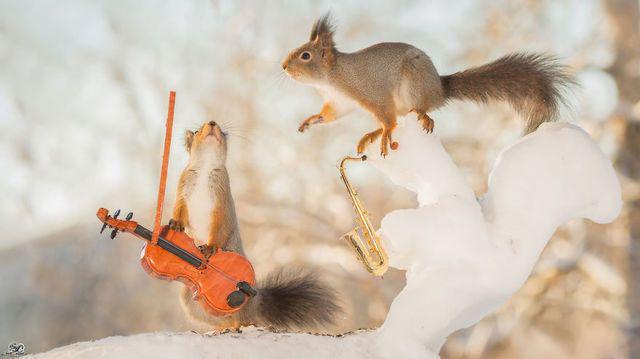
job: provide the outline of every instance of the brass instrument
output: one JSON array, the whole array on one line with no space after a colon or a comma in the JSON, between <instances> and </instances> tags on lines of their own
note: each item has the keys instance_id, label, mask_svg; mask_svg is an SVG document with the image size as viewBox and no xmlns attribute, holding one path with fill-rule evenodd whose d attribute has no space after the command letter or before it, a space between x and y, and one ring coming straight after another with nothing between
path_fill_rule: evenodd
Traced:
<instances>
[{"instance_id":1,"label":"brass instrument","mask_svg":"<svg viewBox=\"0 0 640 359\"><path fill-rule=\"evenodd\" d=\"M340 175L346 187L356 213L357 226L351 231L344 235L343 237L355 252L357 257L371 274L378 276L382 276L388 268L388 257L381 244L381 240L377 235L370 221L369 216L361 201L357 192L351 184L346 175L345 165L347 161L365 161L367 156L357 157L353 157L347 156L342 159L339 166Z\"/></svg>"}]
</instances>

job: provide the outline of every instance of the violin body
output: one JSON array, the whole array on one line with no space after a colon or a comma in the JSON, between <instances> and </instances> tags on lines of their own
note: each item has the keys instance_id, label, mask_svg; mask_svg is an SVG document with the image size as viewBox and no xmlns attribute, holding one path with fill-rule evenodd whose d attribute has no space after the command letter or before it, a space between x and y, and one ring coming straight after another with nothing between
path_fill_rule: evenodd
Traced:
<instances>
[{"instance_id":1,"label":"violin body","mask_svg":"<svg viewBox=\"0 0 640 359\"><path fill-rule=\"evenodd\" d=\"M207 265L197 268L187 263L178 257L156 245L146 242L141 259L142 267L152 276L162 279L180 281L190 288L194 294L193 299L200 302L210 315L220 316L232 314L238 311L241 307L231 307L227 300L228 295L238 290L236 283L244 281L251 286L255 286L255 274L252 266L246 258L234 252L218 250L206 261ZM167 225L161 228L160 236L203 260L204 258L192 239L183 232L172 231ZM222 296L221 293L229 293Z\"/></svg>"},{"instance_id":2,"label":"violin body","mask_svg":"<svg viewBox=\"0 0 640 359\"><path fill-rule=\"evenodd\" d=\"M114 239L118 231L128 232L146 241L141 256L141 264L147 273L154 277L167 280L176 280L182 282L193 291L194 297L208 313L214 316L224 316L232 314L240 310L257 293L253 288L255 284L255 273L251 264L245 257L237 253L219 250L206 259L196 246L193 239L183 232L174 231L167 226L162 227L156 244L152 242L153 233L136 222L131 220L132 214L127 215L127 220L118 220L119 210L111 217L106 209L102 208L97 211L97 217L104 223L102 231L108 226L114 229L110 237Z\"/></svg>"}]
</instances>

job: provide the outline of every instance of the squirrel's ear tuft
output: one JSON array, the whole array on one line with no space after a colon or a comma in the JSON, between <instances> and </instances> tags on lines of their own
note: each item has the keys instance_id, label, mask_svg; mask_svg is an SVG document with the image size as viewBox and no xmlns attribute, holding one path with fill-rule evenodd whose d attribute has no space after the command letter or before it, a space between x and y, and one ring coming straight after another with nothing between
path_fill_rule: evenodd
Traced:
<instances>
[{"instance_id":1,"label":"squirrel's ear tuft","mask_svg":"<svg viewBox=\"0 0 640 359\"><path fill-rule=\"evenodd\" d=\"M333 36L335 31L335 27L333 24L331 13L327 12L314 23L310 36L310 41L314 42L318 42L324 47L334 47Z\"/></svg>"},{"instance_id":2,"label":"squirrel's ear tuft","mask_svg":"<svg viewBox=\"0 0 640 359\"><path fill-rule=\"evenodd\" d=\"M189 130L188 129L185 133L185 138L184 138L186 150L189 152L191 148L191 147L195 134L193 131Z\"/></svg>"}]
</instances>

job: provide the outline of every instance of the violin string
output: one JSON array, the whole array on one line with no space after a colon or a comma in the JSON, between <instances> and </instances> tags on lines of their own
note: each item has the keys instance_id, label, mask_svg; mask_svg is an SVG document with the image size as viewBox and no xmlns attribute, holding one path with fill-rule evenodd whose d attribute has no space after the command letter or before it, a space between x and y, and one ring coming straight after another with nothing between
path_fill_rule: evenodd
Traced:
<instances>
[{"instance_id":1,"label":"violin string","mask_svg":"<svg viewBox=\"0 0 640 359\"><path fill-rule=\"evenodd\" d=\"M213 265L208 262L206 262L206 266L210 267L217 271L223 276L227 278L228 280L236 282L236 283L240 281L239 280L229 276L229 275L220 269Z\"/></svg>"}]
</instances>

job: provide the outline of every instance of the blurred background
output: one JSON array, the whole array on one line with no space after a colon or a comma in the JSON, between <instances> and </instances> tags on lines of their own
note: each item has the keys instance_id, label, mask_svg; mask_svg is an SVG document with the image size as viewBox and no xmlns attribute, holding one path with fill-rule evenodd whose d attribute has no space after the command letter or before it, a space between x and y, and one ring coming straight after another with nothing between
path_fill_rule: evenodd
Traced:
<instances>
[{"instance_id":1,"label":"blurred background","mask_svg":"<svg viewBox=\"0 0 640 359\"><path fill-rule=\"evenodd\" d=\"M79 341L151 331L207 331L185 320L177 297L182 285L149 278L138 263L141 242L125 234L112 241L99 233L95 211L100 207L135 212L134 219L151 227L155 201L169 89L178 93L165 217L168 221L177 178L188 157L181 146L183 132L211 119L222 123L231 133L228 167L247 254L260 276L279 266L314 267L342 293L346 314L330 333L380 326L394 297L404 285L404 273L391 269L382 280L368 276L339 237L353 227L353 212L335 165L342 155L353 153L359 137L376 126L366 113L358 112L332 124L297 133L298 123L321 108L321 100L312 89L293 82L282 73L279 63L288 51L306 41L313 20L331 9L339 28L335 39L341 51L353 51L380 41L403 41L425 50L442 75L484 63L512 51L544 51L556 54L574 70L581 86L570 99L573 107L562 116L586 129L617 166L626 206L617 221L607 226L577 220L558 229L528 282L499 312L450 338L441 353L444 358L635 358L640 357L640 182L640 45L639 4L638 0L448 0L376 2L364 1L163 1L1 0L0 5L0 180L0 349L18 340L32 353ZM479 196L485 192L488 174L499 150L519 139L522 126L508 106L455 103L433 114L437 133ZM372 168L352 166L352 177L377 226L382 216L393 209L416 206L414 194L393 185Z\"/></svg>"}]
</instances>

